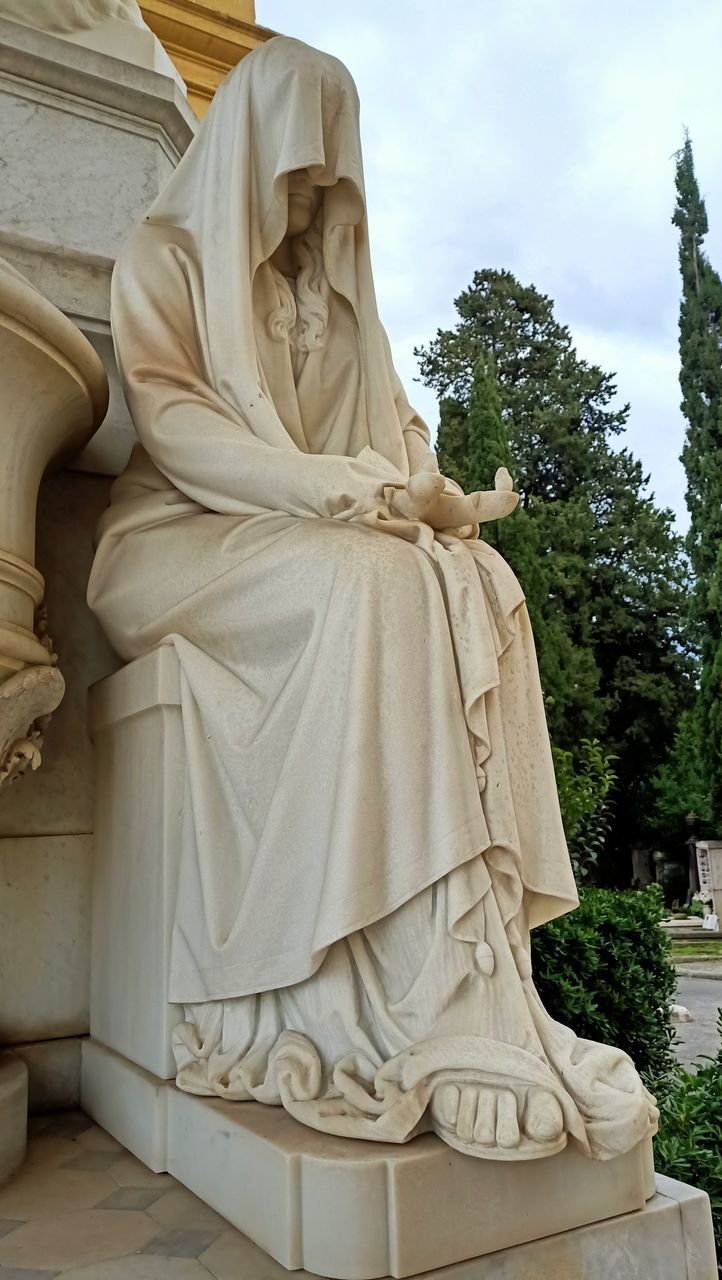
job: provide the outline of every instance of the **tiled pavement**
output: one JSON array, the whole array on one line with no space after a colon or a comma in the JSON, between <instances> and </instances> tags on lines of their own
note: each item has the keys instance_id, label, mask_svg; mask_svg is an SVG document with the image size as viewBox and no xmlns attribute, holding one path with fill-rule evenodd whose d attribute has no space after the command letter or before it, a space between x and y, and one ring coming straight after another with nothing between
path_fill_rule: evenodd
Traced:
<instances>
[{"instance_id":1,"label":"tiled pavement","mask_svg":"<svg viewBox=\"0 0 722 1280\"><path fill-rule=\"evenodd\" d=\"M62 1275L65 1280L227 1280L277 1280L290 1274L167 1174L154 1174L80 1112L31 1119L27 1160L13 1179L0 1190L0 1280L49 1280Z\"/></svg>"}]
</instances>

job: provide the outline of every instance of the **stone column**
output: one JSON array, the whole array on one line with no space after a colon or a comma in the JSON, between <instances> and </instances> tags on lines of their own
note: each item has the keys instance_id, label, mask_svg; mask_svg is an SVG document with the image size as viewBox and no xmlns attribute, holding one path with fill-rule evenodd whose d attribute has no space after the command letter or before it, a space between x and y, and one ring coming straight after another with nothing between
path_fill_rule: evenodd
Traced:
<instances>
[{"instance_id":1,"label":"stone column","mask_svg":"<svg viewBox=\"0 0 722 1280\"><path fill-rule=\"evenodd\" d=\"M0 204L0 254L79 327L103 362L110 384L110 408L102 428L76 457L42 482L39 493L34 572L24 571L23 619L15 619L38 662L56 677L46 649L33 638L33 609L43 576L49 628L66 692L47 729L41 769L0 790L0 971L4 976L0 1009L0 1045L10 1046L30 1064L30 1108L76 1105L79 1095L79 1036L88 1031L90 881L93 847L94 757L85 727L87 688L119 665L84 602L95 528L113 478L125 465L134 437L115 366L109 319L111 271L120 245L170 175L198 126L179 77L150 30L119 21L65 38L4 18L0 1L0 106L3 140L3 198ZM32 566L33 554L26 543L12 554Z\"/></svg>"},{"instance_id":2,"label":"stone column","mask_svg":"<svg viewBox=\"0 0 722 1280\"><path fill-rule=\"evenodd\" d=\"M0 260L0 786L40 763L40 748L47 722L64 695L64 681L47 638L39 632L35 614L44 597L44 581L35 567L35 525L37 494L42 475L53 459L82 448L104 418L108 402L108 385L102 363L90 344L70 321L9 266ZM0 1052L0 1184L9 1177L24 1159L28 1089L28 1066L21 1056ZM42 947L41 936L31 942Z\"/></svg>"}]
</instances>

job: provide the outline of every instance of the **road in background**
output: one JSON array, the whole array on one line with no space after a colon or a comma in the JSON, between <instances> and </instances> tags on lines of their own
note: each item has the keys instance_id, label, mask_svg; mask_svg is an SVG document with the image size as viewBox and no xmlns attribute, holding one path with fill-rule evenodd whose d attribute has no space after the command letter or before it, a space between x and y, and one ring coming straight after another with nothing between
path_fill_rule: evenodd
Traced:
<instances>
[{"instance_id":1,"label":"road in background","mask_svg":"<svg viewBox=\"0 0 722 1280\"><path fill-rule=\"evenodd\" d=\"M722 978L706 978L679 976L676 1001L692 1014L693 1021L676 1024L677 1039L675 1049L679 1061L688 1068L701 1055L715 1056L720 1046L717 1024L718 1010L722 1005Z\"/></svg>"}]
</instances>

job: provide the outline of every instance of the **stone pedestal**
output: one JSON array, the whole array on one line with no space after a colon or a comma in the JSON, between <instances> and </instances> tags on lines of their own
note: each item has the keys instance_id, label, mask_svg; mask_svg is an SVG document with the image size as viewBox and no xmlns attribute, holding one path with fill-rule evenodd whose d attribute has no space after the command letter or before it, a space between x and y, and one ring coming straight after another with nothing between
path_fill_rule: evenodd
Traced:
<instances>
[{"instance_id":1,"label":"stone pedestal","mask_svg":"<svg viewBox=\"0 0 722 1280\"><path fill-rule=\"evenodd\" d=\"M655 1191L650 1142L610 1162L591 1162L572 1147L546 1160L522 1162L481 1161L452 1150L431 1134L400 1146L327 1136L304 1127L280 1109L253 1103L231 1103L188 1095L92 1039L82 1044L82 1105L87 1112L155 1171L168 1171L289 1270L299 1269L338 1280L371 1280L383 1276L407 1277L645 1208Z\"/></svg>"},{"instance_id":2,"label":"stone pedestal","mask_svg":"<svg viewBox=\"0 0 722 1280\"><path fill-rule=\"evenodd\" d=\"M610 1162L589 1162L573 1146L546 1160L501 1164L455 1153L430 1134L401 1147L335 1138L302 1127L280 1109L194 1097L176 1089L170 1035L183 1012L167 1000L170 936L176 887L185 773L178 663L172 646L161 646L100 683L90 693L90 725L97 756L96 856L92 912L91 1039L83 1045L82 1104L91 1115L155 1171L166 1169L286 1266L346 1280L367 1280L387 1275L402 1277L453 1264L557 1233L574 1233L582 1226L641 1210L654 1191L650 1143ZM679 1273L616 1270L618 1280L649 1274L676 1279ZM705 1269L688 1274L707 1280Z\"/></svg>"},{"instance_id":3,"label":"stone pedestal","mask_svg":"<svg viewBox=\"0 0 722 1280\"><path fill-rule=\"evenodd\" d=\"M64 695L64 681L51 648L39 635L34 615L44 596L44 580L35 567L35 521L38 490L43 471L60 455L80 449L101 422L107 406L107 379L97 354L75 326L7 263L0 260L0 786L39 766L46 725ZM19 1019L24 1016L23 983L35 957L35 931L12 891L12 869L3 865L5 852L0 841L0 885L0 969L4 979L0 1002L20 998ZM0 1054L0 1183L12 1174L24 1158L28 1095L28 1064L10 1053ZM0 1004L0 1041L8 1011Z\"/></svg>"},{"instance_id":4,"label":"stone pedestal","mask_svg":"<svg viewBox=\"0 0 722 1280\"><path fill-rule=\"evenodd\" d=\"M123 42L103 27L69 41L0 17L0 107L3 123L3 199L0 203L0 253L79 326L103 361L111 386L110 413L88 449L41 483L38 506L35 589L44 576L49 628L65 681L65 695L47 730L42 768L0 793L0 965L4 990L0 1000L0 1043L21 1044L31 1075L31 1095L39 1106L50 1097L72 1101L79 1088L79 1043L73 1038L88 1031L89 913L92 849L94 761L85 728L87 688L119 665L85 601L95 525L107 501L111 478L123 468L135 437L121 391L114 358L109 319L110 278L118 248L169 177L198 126L174 70L151 31L121 23ZM57 1089L48 1075L56 1071Z\"/></svg>"},{"instance_id":5,"label":"stone pedestal","mask_svg":"<svg viewBox=\"0 0 722 1280\"><path fill-rule=\"evenodd\" d=\"M116 254L132 226L139 221L172 172L195 132L198 123L174 75L155 71L0 17L0 110L3 121L3 170L6 195L0 208L0 253L79 326L103 358L111 385L111 407L104 426L81 463L87 469L115 475L124 467L134 435L122 396L113 354L109 320L110 277ZM155 39L151 33L140 31L139 38Z\"/></svg>"}]
</instances>

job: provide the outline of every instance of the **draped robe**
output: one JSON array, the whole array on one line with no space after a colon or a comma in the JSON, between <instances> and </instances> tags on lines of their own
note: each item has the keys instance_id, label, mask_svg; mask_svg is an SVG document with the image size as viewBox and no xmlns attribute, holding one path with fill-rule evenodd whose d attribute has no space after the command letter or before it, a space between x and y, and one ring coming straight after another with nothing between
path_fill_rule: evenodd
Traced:
<instances>
[{"instance_id":1,"label":"draped robe","mask_svg":"<svg viewBox=\"0 0 722 1280\"><path fill-rule=\"evenodd\" d=\"M426 1124L432 1088L450 1072L544 1087L559 1099L568 1133L591 1155L615 1155L652 1130L654 1111L628 1059L614 1050L586 1044L547 1018L531 985L528 931L577 904L564 838L531 634L521 589L505 563L488 545L393 515L392 495L428 454L429 434L405 399L376 310L369 257L355 87L340 62L278 37L245 59L225 83L188 154L119 257L113 281L112 318L119 365L140 443L103 519L88 597L119 653L131 659L157 643L172 643L179 658L188 776L168 998L187 1007L176 1045L181 1087L282 1103L303 1121L334 1131L403 1142ZM324 294L330 312L322 346L309 352L295 378L290 345L271 336L268 321L279 301L270 259L286 231L288 174L302 167L322 186ZM514 1155L549 1154L523 1141Z\"/></svg>"}]
</instances>

